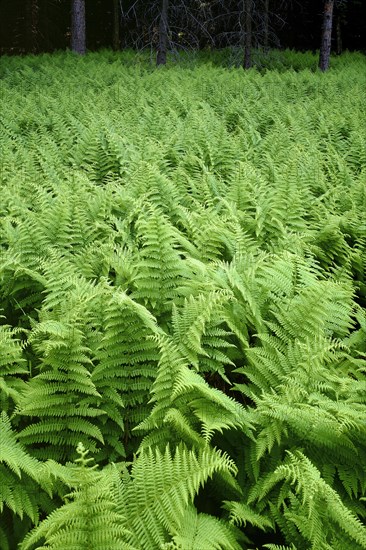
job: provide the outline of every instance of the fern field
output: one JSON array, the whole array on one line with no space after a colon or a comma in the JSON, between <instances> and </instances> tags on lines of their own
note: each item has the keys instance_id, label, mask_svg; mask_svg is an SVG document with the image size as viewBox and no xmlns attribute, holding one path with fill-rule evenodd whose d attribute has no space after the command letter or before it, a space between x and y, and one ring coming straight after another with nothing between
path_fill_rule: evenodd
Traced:
<instances>
[{"instance_id":1,"label":"fern field","mask_svg":"<svg viewBox=\"0 0 366 550\"><path fill-rule=\"evenodd\" d=\"M366 80L363 56L350 53L336 60L327 75L308 70L245 71L204 63L153 70L145 63L129 63L129 56L103 52L76 59L68 54L0 59L1 130L0 217L0 550L8 550L355 550L366 549Z\"/></svg>"}]
</instances>

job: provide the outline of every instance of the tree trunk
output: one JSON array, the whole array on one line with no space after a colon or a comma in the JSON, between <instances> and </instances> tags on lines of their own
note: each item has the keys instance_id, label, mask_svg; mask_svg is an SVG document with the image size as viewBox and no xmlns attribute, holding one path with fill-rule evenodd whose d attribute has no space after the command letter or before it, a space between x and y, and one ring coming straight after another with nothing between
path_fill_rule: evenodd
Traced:
<instances>
[{"instance_id":1,"label":"tree trunk","mask_svg":"<svg viewBox=\"0 0 366 550\"><path fill-rule=\"evenodd\" d=\"M38 0L28 0L26 6L26 13L27 35L27 50L33 53L37 53L38 49L38 40L39 18L39 9Z\"/></svg>"},{"instance_id":2,"label":"tree trunk","mask_svg":"<svg viewBox=\"0 0 366 550\"><path fill-rule=\"evenodd\" d=\"M120 48L120 9L119 0L113 0L113 49L117 52Z\"/></svg>"},{"instance_id":3,"label":"tree trunk","mask_svg":"<svg viewBox=\"0 0 366 550\"><path fill-rule=\"evenodd\" d=\"M331 47L331 40L332 30L333 14L334 0L325 0L324 9L323 22L321 44L319 62L319 67L321 71L325 71L329 68Z\"/></svg>"},{"instance_id":4,"label":"tree trunk","mask_svg":"<svg viewBox=\"0 0 366 550\"><path fill-rule=\"evenodd\" d=\"M244 68L247 69L251 68L252 64L251 53L252 55L252 0L246 0L245 3L246 12L245 15L245 39L244 62Z\"/></svg>"},{"instance_id":5,"label":"tree trunk","mask_svg":"<svg viewBox=\"0 0 366 550\"><path fill-rule=\"evenodd\" d=\"M338 15L337 20L336 30L337 44L337 55L340 55L342 52L342 24L341 17L342 16Z\"/></svg>"},{"instance_id":6,"label":"tree trunk","mask_svg":"<svg viewBox=\"0 0 366 550\"><path fill-rule=\"evenodd\" d=\"M264 44L263 42L264 47L264 51L267 53L269 50L269 0L264 0Z\"/></svg>"},{"instance_id":7,"label":"tree trunk","mask_svg":"<svg viewBox=\"0 0 366 550\"><path fill-rule=\"evenodd\" d=\"M72 0L72 14L71 37L71 47L72 51L80 55L84 55L86 51L86 34L85 11L85 0Z\"/></svg>"},{"instance_id":8,"label":"tree trunk","mask_svg":"<svg viewBox=\"0 0 366 550\"><path fill-rule=\"evenodd\" d=\"M159 28L158 48L157 55L157 66L164 65L166 64L167 53L168 23L168 12L169 0L162 0L161 14Z\"/></svg>"}]
</instances>

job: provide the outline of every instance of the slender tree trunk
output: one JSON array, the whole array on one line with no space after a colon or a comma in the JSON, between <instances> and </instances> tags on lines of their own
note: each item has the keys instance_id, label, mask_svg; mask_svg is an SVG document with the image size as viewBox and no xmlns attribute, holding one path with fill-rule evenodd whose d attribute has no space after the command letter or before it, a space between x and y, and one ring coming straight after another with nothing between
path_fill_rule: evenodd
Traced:
<instances>
[{"instance_id":1,"label":"slender tree trunk","mask_svg":"<svg viewBox=\"0 0 366 550\"><path fill-rule=\"evenodd\" d=\"M26 13L27 35L27 50L33 53L37 53L38 49L38 41L39 19L39 7L38 0L28 0L26 6Z\"/></svg>"},{"instance_id":2,"label":"slender tree trunk","mask_svg":"<svg viewBox=\"0 0 366 550\"><path fill-rule=\"evenodd\" d=\"M269 51L269 0L264 0L264 51L267 52Z\"/></svg>"},{"instance_id":3,"label":"slender tree trunk","mask_svg":"<svg viewBox=\"0 0 366 550\"><path fill-rule=\"evenodd\" d=\"M341 17L342 16L338 15L337 20L336 30L337 44L337 55L339 55L341 54L343 49L342 46L342 32Z\"/></svg>"},{"instance_id":4,"label":"slender tree trunk","mask_svg":"<svg viewBox=\"0 0 366 550\"><path fill-rule=\"evenodd\" d=\"M113 0L113 49L117 52L120 48L120 9L119 0Z\"/></svg>"},{"instance_id":5,"label":"slender tree trunk","mask_svg":"<svg viewBox=\"0 0 366 550\"><path fill-rule=\"evenodd\" d=\"M332 30L333 14L334 0L325 0L324 9L321 44L320 51L319 63L319 67L321 71L325 71L329 68L331 47L331 40Z\"/></svg>"},{"instance_id":6,"label":"slender tree trunk","mask_svg":"<svg viewBox=\"0 0 366 550\"><path fill-rule=\"evenodd\" d=\"M169 0L162 0L161 13L159 28L158 50L157 53L157 66L164 65L166 64L167 52L168 24L168 14Z\"/></svg>"},{"instance_id":7,"label":"slender tree trunk","mask_svg":"<svg viewBox=\"0 0 366 550\"><path fill-rule=\"evenodd\" d=\"M50 34L49 29L50 31L49 10L49 3L45 2L43 6L43 11L42 9L43 17L42 26L44 34L44 40L45 50L47 51L51 51L52 49L52 40L50 40Z\"/></svg>"},{"instance_id":8,"label":"slender tree trunk","mask_svg":"<svg viewBox=\"0 0 366 550\"><path fill-rule=\"evenodd\" d=\"M86 51L86 33L85 10L85 0L72 0L72 14L71 37L71 47L72 51L80 55L84 55Z\"/></svg>"},{"instance_id":9,"label":"slender tree trunk","mask_svg":"<svg viewBox=\"0 0 366 550\"><path fill-rule=\"evenodd\" d=\"M251 60L252 54L252 0L245 0L245 7L246 8L245 15L245 40L244 45L245 43L244 58L244 65L243 63L245 69L249 69L252 65L252 58Z\"/></svg>"}]
</instances>

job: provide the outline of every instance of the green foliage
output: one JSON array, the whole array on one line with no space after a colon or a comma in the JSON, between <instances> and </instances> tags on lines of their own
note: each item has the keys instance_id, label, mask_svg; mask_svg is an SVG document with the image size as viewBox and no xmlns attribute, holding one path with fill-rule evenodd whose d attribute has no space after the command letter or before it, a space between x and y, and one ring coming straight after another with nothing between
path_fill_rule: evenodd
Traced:
<instances>
[{"instance_id":1,"label":"green foliage","mask_svg":"<svg viewBox=\"0 0 366 550\"><path fill-rule=\"evenodd\" d=\"M189 507L186 511L181 523L181 527L178 534L173 537L173 541L161 547L167 550L194 550L198 548L205 550L232 550L241 548L236 539L235 535L236 533L221 521L211 515L203 514L198 514L194 507Z\"/></svg>"},{"instance_id":2,"label":"green foliage","mask_svg":"<svg viewBox=\"0 0 366 550\"><path fill-rule=\"evenodd\" d=\"M0 414L0 548L25 549L234 549L337 550L366 548L365 508L366 416L366 226L364 88L366 83L359 55L339 57L326 77L308 69L311 56L282 51L265 60L278 68L261 72L223 69L219 52L211 64L200 63L155 72L105 51L79 60L66 54L19 60L1 58L3 73L1 93L7 108L2 116L0 190Z\"/></svg>"},{"instance_id":3,"label":"green foliage","mask_svg":"<svg viewBox=\"0 0 366 550\"><path fill-rule=\"evenodd\" d=\"M75 460L78 464L76 471L70 471L70 481L73 491L65 496L65 504L53 512L31 532L26 537L20 546L20 550L31 550L36 546L38 550L74 548L80 550L89 549L102 550L107 548L111 550L133 550L133 547L126 543L125 539L128 533L122 525L124 519L117 510L116 504L113 499L113 481L109 472L97 472L94 466L88 465L93 459L87 458L88 453L80 442L77 448L79 458Z\"/></svg>"},{"instance_id":4,"label":"green foliage","mask_svg":"<svg viewBox=\"0 0 366 550\"><path fill-rule=\"evenodd\" d=\"M26 362L22 353L21 341L17 337L19 332L12 327L4 325L0 325L0 410L8 412L13 409L14 405L19 401L20 393L24 386L23 378L29 373L25 366Z\"/></svg>"},{"instance_id":5,"label":"green foliage","mask_svg":"<svg viewBox=\"0 0 366 550\"><path fill-rule=\"evenodd\" d=\"M126 512L127 522L132 534L129 539L132 544L139 548L161 548L164 543L169 541L171 534L175 543L179 541L179 537L188 537L193 535L185 534L185 519L192 514L192 502L199 489L206 481L210 477L217 473L235 474L236 468L231 459L225 454L208 447L198 452L190 451L183 445L178 445L173 456L169 446L162 452L149 449L142 451L133 465L130 479L126 481L125 489L119 492L120 505ZM229 525L221 524L217 520L216 535L221 544L220 549L228 541L232 548L238 548ZM207 541L209 539L208 522L202 527L199 536Z\"/></svg>"},{"instance_id":6,"label":"green foliage","mask_svg":"<svg viewBox=\"0 0 366 550\"><path fill-rule=\"evenodd\" d=\"M311 548L322 548L330 550L335 547L356 548L364 548L366 544L366 529L356 516L352 514L342 502L339 496L321 477L320 473L303 453L299 452L295 454L289 453L289 459L265 479L258 497L260 501L276 483L283 481L283 486L277 495L276 506L272 506L273 513L285 531L291 532L291 526L295 525L298 530L298 539L307 541Z\"/></svg>"},{"instance_id":7,"label":"green foliage","mask_svg":"<svg viewBox=\"0 0 366 550\"><path fill-rule=\"evenodd\" d=\"M0 491L0 511L3 518L13 517L12 523L3 522L0 533L1 548L11 548L23 532L22 523L29 529L31 522L36 523L39 519L41 511L50 511L50 492L52 485L44 465L35 458L26 452L25 448L17 441L16 436L6 413L2 412L0 418L0 474L1 478Z\"/></svg>"}]
</instances>

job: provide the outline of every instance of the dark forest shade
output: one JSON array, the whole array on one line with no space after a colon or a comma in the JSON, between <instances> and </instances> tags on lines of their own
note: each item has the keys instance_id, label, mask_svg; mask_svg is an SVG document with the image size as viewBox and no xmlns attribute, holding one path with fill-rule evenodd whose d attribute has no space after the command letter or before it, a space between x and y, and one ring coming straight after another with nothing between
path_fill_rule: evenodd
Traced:
<instances>
[{"instance_id":1,"label":"dark forest shade","mask_svg":"<svg viewBox=\"0 0 366 550\"><path fill-rule=\"evenodd\" d=\"M166 65L167 51L168 17L168 12L169 0L162 0L161 14L160 18L159 31L159 38L157 56L157 65Z\"/></svg>"},{"instance_id":2,"label":"dark forest shade","mask_svg":"<svg viewBox=\"0 0 366 550\"><path fill-rule=\"evenodd\" d=\"M85 12L85 0L72 0L72 14L71 37L71 47L72 51L76 53L81 55L85 54L86 50L86 35Z\"/></svg>"},{"instance_id":3,"label":"dark forest shade","mask_svg":"<svg viewBox=\"0 0 366 550\"><path fill-rule=\"evenodd\" d=\"M113 0L113 49L116 51L120 49L120 9L119 0Z\"/></svg>"},{"instance_id":4,"label":"dark forest shade","mask_svg":"<svg viewBox=\"0 0 366 550\"><path fill-rule=\"evenodd\" d=\"M264 12L263 17L264 33L263 46L265 51L268 52L269 48L269 0L265 0L264 3Z\"/></svg>"},{"instance_id":5,"label":"dark forest shade","mask_svg":"<svg viewBox=\"0 0 366 550\"><path fill-rule=\"evenodd\" d=\"M0 0L0 54L18 54L50 52L71 47L71 7L81 2L66 0ZM144 0L84 0L87 35L86 41L89 52L111 47L128 48L159 49L159 24L162 8L162 0L151 2ZM169 3L167 51L170 47L170 40L175 49L194 49L198 47L223 48L230 46L245 48L245 26L246 0L220 0L201 3L202 7L197 7L197 0L186 0L182 2ZM325 0L309 0L305 2L277 0L252 0L252 43L256 48L262 46L266 50L272 47L289 48L297 50L319 50ZM365 0L333 1L333 22L332 51L340 53L344 50L357 50L366 51L365 33L366 19ZM75 51L82 51L85 47L74 46Z\"/></svg>"},{"instance_id":6,"label":"dark forest shade","mask_svg":"<svg viewBox=\"0 0 366 550\"><path fill-rule=\"evenodd\" d=\"M324 5L324 9L323 22L321 43L319 61L319 67L321 71L325 71L329 68L331 47L331 40L332 30L333 14L334 0L326 0Z\"/></svg>"},{"instance_id":7,"label":"dark forest shade","mask_svg":"<svg viewBox=\"0 0 366 550\"><path fill-rule=\"evenodd\" d=\"M244 68L249 69L252 65L251 53L252 45L252 6L253 4L252 0L245 0L245 40L244 45L245 43L244 56Z\"/></svg>"},{"instance_id":8,"label":"dark forest shade","mask_svg":"<svg viewBox=\"0 0 366 550\"><path fill-rule=\"evenodd\" d=\"M38 42L39 20L39 7L38 0L27 0L26 7L26 34L27 50L32 53L37 53L38 49Z\"/></svg>"}]
</instances>

